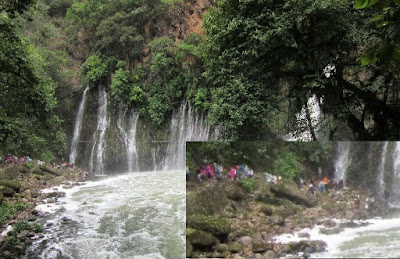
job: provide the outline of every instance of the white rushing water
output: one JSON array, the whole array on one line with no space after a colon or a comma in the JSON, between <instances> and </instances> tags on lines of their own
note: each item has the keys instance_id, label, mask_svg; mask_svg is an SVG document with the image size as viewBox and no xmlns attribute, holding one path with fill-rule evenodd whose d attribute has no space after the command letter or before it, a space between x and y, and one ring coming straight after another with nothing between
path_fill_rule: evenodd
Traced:
<instances>
[{"instance_id":1,"label":"white rushing water","mask_svg":"<svg viewBox=\"0 0 400 259\"><path fill-rule=\"evenodd\" d=\"M386 157L388 145L388 142L385 142L383 147L381 157L381 161L379 166L378 177L379 195L382 198L384 198L385 188L386 187L385 182L385 173Z\"/></svg>"},{"instance_id":2,"label":"white rushing water","mask_svg":"<svg viewBox=\"0 0 400 259\"><path fill-rule=\"evenodd\" d=\"M148 172L131 173L115 176L109 176L97 181L89 182L84 185L65 190L68 195L57 202L65 209L55 213L50 221L54 224L44 239L34 243L26 257L30 258L37 256L44 258L61 258L83 258L87 259L124 258L142 259L155 258L185 258L185 217L186 207L184 171L154 171Z\"/></svg>"},{"instance_id":3,"label":"white rushing water","mask_svg":"<svg viewBox=\"0 0 400 259\"><path fill-rule=\"evenodd\" d=\"M192 106L186 102L183 102L179 110L173 114L170 126L171 132L170 142L167 149L167 155L165 159L164 166L166 170L175 168L184 169L186 165L185 146L186 141L205 141L209 140L210 130L210 126L205 121L205 117L202 113L196 112Z\"/></svg>"},{"instance_id":4,"label":"white rushing water","mask_svg":"<svg viewBox=\"0 0 400 259\"><path fill-rule=\"evenodd\" d=\"M77 155L77 146L79 139L80 134L81 132L82 124L82 120L84 112L86 99L86 95L89 88L89 86L87 86L84 91L82 97L79 107L75 123L75 126L73 134L73 138L71 144L71 150L69 160L70 164L75 164L75 160Z\"/></svg>"},{"instance_id":5,"label":"white rushing water","mask_svg":"<svg viewBox=\"0 0 400 259\"><path fill-rule=\"evenodd\" d=\"M105 148L106 148L105 135L109 122L107 110L107 95L106 90L104 86L100 84L99 89L99 103L97 125L97 129L94 138L92 150L90 158L89 166L90 170L95 172L96 175L104 175L104 165L103 161ZM96 161L94 161L95 154L96 152Z\"/></svg>"},{"instance_id":6,"label":"white rushing water","mask_svg":"<svg viewBox=\"0 0 400 259\"><path fill-rule=\"evenodd\" d=\"M301 110L300 113L296 114L296 129L283 138L287 141L312 141L313 137L311 131L313 129L315 136L319 133L323 119L323 115L320 107L323 101L323 98L318 99L318 98L315 94L307 99L307 105L304 105Z\"/></svg>"},{"instance_id":7,"label":"white rushing water","mask_svg":"<svg viewBox=\"0 0 400 259\"><path fill-rule=\"evenodd\" d=\"M128 133L125 129L122 121L125 117L126 111L123 113L121 109L118 115L117 126L120 131L123 138L124 144L126 148L127 162L129 172L135 172L140 171L138 160L138 154L136 146L136 131L139 114L133 110L129 119L129 124L128 122L129 129Z\"/></svg>"},{"instance_id":8,"label":"white rushing water","mask_svg":"<svg viewBox=\"0 0 400 259\"><path fill-rule=\"evenodd\" d=\"M400 141L396 141L398 142L394 142L395 146L395 148L393 154L392 153L393 159L393 185L390 194L389 201L392 206L400 207Z\"/></svg>"},{"instance_id":9,"label":"white rushing water","mask_svg":"<svg viewBox=\"0 0 400 259\"><path fill-rule=\"evenodd\" d=\"M327 242L327 251L320 253L312 254L312 258L400 258L400 214L394 214L387 218L383 219L379 218L367 220L370 224L366 226L354 228L347 228L343 231L337 234L330 235L320 234L321 225L311 229L305 229L298 232L293 235L288 234L279 236L276 238L276 242L287 243L292 241L307 240L308 238L299 237L299 233L306 233L310 234L309 240L321 240Z\"/></svg>"},{"instance_id":10,"label":"white rushing water","mask_svg":"<svg viewBox=\"0 0 400 259\"><path fill-rule=\"evenodd\" d=\"M338 142L337 146L336 155L336 159L334 165L334 178L337 183L338 183L343 180L343 186L346 186L346 177L347 169L351 162L350 150L351 148L351 142Z\"/></svg>"}]
</instances>

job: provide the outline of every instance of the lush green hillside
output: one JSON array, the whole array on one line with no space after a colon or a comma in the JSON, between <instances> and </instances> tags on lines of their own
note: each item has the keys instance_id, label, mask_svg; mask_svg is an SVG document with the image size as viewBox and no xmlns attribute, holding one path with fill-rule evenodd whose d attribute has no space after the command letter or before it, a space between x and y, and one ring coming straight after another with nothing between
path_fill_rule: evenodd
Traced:
<instances>
[{"instance_id":1,"label":"lush green hillside","mask_svg":"<svg viewBox=\"0 0 400 259\"><path fill-rule=\"evenodd\" d=\"M396 25L397 3L386 3L386 10L379 5L355 10L352 1L267 1L188 0L184 1L94 0L40 0L36 1L1 1L1 92L0 138L2 152L27 153L38 156L45 150L60 155L65 155L80 95L87 83L93 90L100 83L107 85L114 106L122 102L125 107L139 109L141 116L146 117L156 125L162 125L184 98L195 104L196 109L209 111L209 122L220 127L222 138L249 140L277 138L291 132L309 131L314 140L322 139L317 129L323 124L325 139L346 139L361 140L398 139L400 119L396 30L390 24ZM318 99L324 118L312 123L312 113L307 106L311 97ZM306 113L303 117L295 116L302 110Z\"/></svg>"}]
</instances>

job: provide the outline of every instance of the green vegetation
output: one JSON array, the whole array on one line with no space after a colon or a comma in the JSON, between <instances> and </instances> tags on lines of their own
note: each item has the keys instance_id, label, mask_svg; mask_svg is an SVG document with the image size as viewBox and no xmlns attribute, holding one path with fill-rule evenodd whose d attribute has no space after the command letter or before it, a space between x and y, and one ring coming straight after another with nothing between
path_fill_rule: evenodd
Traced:
<instances>
[{"instance_id":1,"label":"green vegetation","mask_svg":"<svg viewBox=\"0 0 400 259\"><path fill-rule=\"evenodd\" d=\"M12 225L12 229L9 233L8 235L11 236L16 236L24 230L33 231L37 233L42 231L43 230L43 226L40 224L36 224L30 223L27 221L23 220Z\"/></svg>"},{"instance_id":2,"label":"green vegetation","mask_svg":"<svg viewBox=\"0 0 400 259\"><path fill-rule=\"evenodd\" d=\"M353 1L354 6L346 0L330 0L240 1L218 0L213 4L182 0L56 0L18 1L0 1L0 134L1 152L23 154L39 157L48 150L56 157L65 156L68 138L65 133L73 132L71 120L76 111L77 99L86 83L93 90L102 84L109 90L114 106L121 104L128 109L136 109L156 126L162 126L183 100L190 101L198 110L207 111L209 123L220 127L221 138L231 140L263 140L284 136L289 132L310 132L312 140L319 140L318 127L324 126L325 138L363 140L398 139L400 135L399 83L399 1ZM318 125L312 124L308 100L312 97L318 98L324 117ZM204 34L194 26L201 23L197 15L208 10L204 17ZM307 111L304 118L295 115L301 111Z\"/></svg>"},{"instance_id":3,"label":"green vegetation","mask_svg":"<svg viewBox=\"0 0 400 259\"><path fill-rule=\"evenodd\" d=\"M23 203L10 204L3 202L3 203L0 207L0 225L3 225L7 220L11 218L18 212L23 210L27 208L27 204Z\"/></svg>"}]
</instances>

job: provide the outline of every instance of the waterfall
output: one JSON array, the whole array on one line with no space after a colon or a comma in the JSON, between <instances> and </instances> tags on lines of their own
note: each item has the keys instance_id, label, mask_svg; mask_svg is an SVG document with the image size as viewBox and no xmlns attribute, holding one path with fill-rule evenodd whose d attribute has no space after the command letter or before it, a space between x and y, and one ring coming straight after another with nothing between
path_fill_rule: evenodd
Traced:
<instances>
[{"instance_id":1,"label":"waterfall","mask_svg":"<svg viewBox=\"0 0 400 259\"><path fill-rule=\"evenodd\" d=\"M191 105L186 102L183 102L180 107L178 111L173 113L170 126L170 141L167 148L167 155L164 161L164 170L173 169L185 169L186 159L185 145L186 141L208 141L210 132L210 127L204 120L204 114L194 111L194 109Z\"/></svg>"},{"instance_id":2,"label":"waterfall","mask_svg":"<svg viewBox=\"0 0 400 259\"><path fill-rule=\"evenodd\" d=\"M397 207L400 203L400 142L395 142L395 148L393 154L393 177L392 188L390 196L390 202L391 204L395 204Z\"/></svg>"},{"instance_id":3,"label":"waterfall","mask_svg":"<svg viewBox=\"0 0 400 259\"><path fill-rule=\"evenodd\" d=\"M351 162L350 152L351 146L351 142L338 142L337 149L336 159L334 165L334 174L335 182L338 183L343 180L343 185L345 188L346 184L346 177L347 169Z\"/></svg>"},{"instance_id":4,"label":"waterfall","mask_svg":"<svg viewBox=\"0 0 400 259\"><path fill-rule=\"evenodd\" d=\"M82 120L84 112L85 105L86 99L86 95L89 88L89 86L87 86L84 91L82 97L79 107L75 123L75 127L74 129L73 136L71 144L71 150L69 160L70 164L75 164L75 160L77 155L77 146L79 139L80 134L81 132L82 124Z\"/></svg>"},{"instance_id":5,"label":"waterfall","mask_svg":"<svg viewBox=\"0 0 400 259\"><path fill-rule=\"evenodd\" d=\"M385 142L383 147L381 157L381 161L379 166L378 177L377 181L378 179L379 196L382 198L384 198L385 188L385 176L384 178L385 172L386 156L388 144L388 142Z\"/></svg>"},{"instance_id":6,"label":"waterfall","mask_svg":"<svg viewBox=\"0 0 400 259\"><path fill-rule=\"evenodd\" d=\"M107 95L105 87L103 85L99 85L99 101L98 116L96 133L94 137L93 145L91 154L90 159L90 170L95 172L96 175L104 175L104 165L103 161L104 157L104 152L106 147L105 136L106 130L109 124L108 120L107 111ZM95 152L96 150L96 165L94 165L94 160ZM97 151L96 149L97 146Z\"/></svg>"},{"instance_id":7,"label":"waterfall","mask_svg":"<svg viewBox=\"0 0 400 259\"><path fill-rule=\"evenodd\" d=\"M138 156L136 145L136 131L139 114L133 110L129 120L129 126L130 128L128 133L127 133L122 124L122 119L125 118L125 112L127 111L123 112L120 108L119 116L118 114L117 126L119 129L123 138L124 144L126 148L127 161L128 167L128 171L131 172L135 171L139 171Z\"/></svg>"},{"instance_id":8,"label":"waterfall","mask_svg":"<svg viewBox=\"0 0 400 259\"><path fill-rule=\"evenodd\" d=\"M296 114L296 126L294 130L284 137L284 140L289 141L312 141L316 134L320 133L323 119L323 114L322 114L320 105L322 104L323 98L318 99L317 95L312 95L314 96L309 97L305 106L301 109L300 113Z\"/></svg>"}]
</instances>

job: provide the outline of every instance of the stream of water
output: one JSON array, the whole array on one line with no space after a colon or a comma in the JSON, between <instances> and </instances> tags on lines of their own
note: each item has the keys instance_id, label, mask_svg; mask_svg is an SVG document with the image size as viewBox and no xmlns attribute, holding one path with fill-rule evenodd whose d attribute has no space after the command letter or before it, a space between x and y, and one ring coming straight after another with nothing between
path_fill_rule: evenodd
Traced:
<instances>
[{"instance_id":1,"label":"stream of water","mask_svg":"<svg viewBox=\"0 0 400 259\"><path fill-rule=\"evenodd\" d=\"M184 171L154 171L152 172L138 172L106 177L69 189L60 189L68 194L59 200L56 206L57 212L51 215L49 222L53 224L44 239L36 242L30 249L26 258L83 258L89 259L116 258L185 258L185 214L186 208Z\"/></svg>"}]
</instances>

